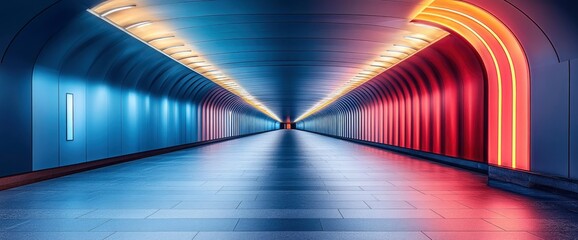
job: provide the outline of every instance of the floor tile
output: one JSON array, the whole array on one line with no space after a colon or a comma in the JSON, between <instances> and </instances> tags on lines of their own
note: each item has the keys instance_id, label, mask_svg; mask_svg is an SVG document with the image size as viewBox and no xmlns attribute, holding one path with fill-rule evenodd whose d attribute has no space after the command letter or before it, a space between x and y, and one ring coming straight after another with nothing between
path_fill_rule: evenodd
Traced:
<instances>
[{"instance_id":1,"label":"floor tile","mask_svg":"<svg viewBox=\"0 0 578 240\"><path fill-rule=\"evenodd\" d=\"M12 228L8 229L8 231L15 232L87 232L99 226L108 221L107 219L31 219L22 224L16 226Z\"/></svg>"},{"instance_id":2,"label":"floor tile","mask_svg":"<svg viewBox=\"0 0 578 240\"><path fill-rule=\"evenodd\" d=\"M578 222L574 219L487 219L487 221L507 231L534 231L538 232L561 231L571 231L578 232Z\"/></svg>"},{"instance_id":3,"label":"floor tile","mask_svg":"<svg viewBox=\"0 0 578 240\"><path fill-rule=\"evenodd\" d=\"M184 231L232 231L237 223L238 219L129 219L113 219L91 231L119 232L161 232Z\"/></svg>"},{"instance_id":4,"label":"floor tile","mask_svg":"<svg viewBox=\"0 0 578 240\"><path fill-rule=\"evenodd\" d=\"M465 205L455 201L432 200L431 201L415 200L414 200L409 200L408 203L416 208L439 209L461 209L470 208Z\"/></svg>"},{"instance_id":5,"label":"floor tile","mask_svg":"<svg viewBox=\"0 0 578 240\"><path fill-rule=\"evenodd\" d=\"M526 232L424 232L428 237L433 240L461 240L465 239L472 240L485 240L489 239L510 240L539 240L544 239Z\"/></svg>"},{"instance_id":6,"label":"floor tile","mask_svg":"<svg viewBox=\"0 0 578 240\"><path fill-rule=\"evenodd\" d=\"M530 232L534 235L546 240L554 240L552 239L559 240L576 240L578 237L578 231L562 231L550 230L552 231L536 232Z\"/></svg>"},{"instance_id":7,"label":"floor tile","mask_svg":"<svg viewBox=\"0 0 578 240\"><path fill-rule=\"evenodd\" d=\"M9 229L13 228L29 221L30 220L22 219L4 219L0 221L0 231L5 231Z\"/></svg>"},{"instance_id":8,"label":"floor tile","mask_svg":"<svg viewBox=\"0 0 578 240\"><path fill-rule=\"evenodd\" d=\"M435 209L434 211L438 214L445 218L451 218L470 219L474 219L485 218L483 219L492 218L506 218L505 216L495 212L489 210L483 209Z\"/></svg>"},{"instance_id":9,"label":"floor tile","mask_svg":"<svg viewBox=\"0 0 578 240\"><path fill-rule=\"evenodd\" d=\"M559 210L544 209L540 209L527 208L523 209L492 209L492 211L504 216L508 218L531 219L559 219L563 218L574 219L578 219L578 213L576 212L558 209Z\"/></svg>"},{"instance_id":10,"label":"floor tile","mask_svg":"<svg viewBox=\"0 0 578 240\"><path fill-rule=\"evenodd\" d=\"M234 209L238 207L241 202L242 201L187 201L183 201L174 207L174 209Z\"/></svg>"},{"instance_id":11,"label":"floor tile","mask_svg":"<svg viewBox=\"0 0 578 240\"><path fill-rule=\"evenodd\" d=\"M324 230L331 231L437 231L501 231L501 229L483 220L477 219L320 219Z\"/></svg>"},{"instance_id":12,"label":"floor tile","mask_svg":"<svg viewBox=\"0 0 578 240\"><path fill-rule=\"evenodd\" d=\"M108 240L190 240L194 238L197 234L197 232L116 232L105 239Z\"/></svg>"},{"instance_id":13,"label":"floor tile","mask_svg":"<svg viewBox=\"0 0 578 240\"><path fill-rule=\"evenodd\" d=\"M124 218L122 219L130 218L143 219L158 211L160 209L100 209L93 211L79 217L80 218L98 218L103 219Z\"/></svg>"},{"instance_id":14,"label":"floor tile","mask_svg":"<svg viewBox=\"0 0 578 240\"><path fill-rule=\"evenodd\" d=\"M236 227L235 226L235 231L322 231L321 223L319 219L240 219Z\"/></svg>"},{"instance_id":15,"label":"floor tile","mask_svg":"<svg viewBox=\"0 0 578 240\"><path fill-rule=\"evenodd\" d=\"M370 208L375 209L415 209L415 207L410 204L406 201L365 201L365 202Z\"/></svg>"},{"instance_id":16,"label":"floor tile","mask_svg":"<svg viewBox=\"0 0 578 240\"><path fill-rule=\"evenodd\" d=\"M301 200L279 201L244 201L239 205L239 209L331 209L354 208L368 208L364 201L305 201ZM290 199L289 197L284 200Z\"/></svg>"},{"instance_id":17,"label":"floor tile","mask_svg":"<svg viewBox=\"0 0 578 240\"><path fill-rule=\"evenodd\" d=\"M160 210L149 217L150 218L270 218L341 218L343 217L337 209L239 209L223 210L219 209L199 210L188 210L182 209L176 210Z\"/></svg>"},{"instance_id":18,"label":"floor tile","mask_svg":"<svg viewBox=\"0 0 578 240\"><path fill-rule=\"evenodd\" d=\"M402 210L394 209L368 209L370 210L362 209L341 209L340 211L344 218L392 218L396 219L409 218L415 218L413 219L422 218L441 218L443 217L431 210L419 209L400 209Z\"/></svg>"},{"instance_id":19,"label":"floor tile","mask_svg":"<svg viewBox=\"0 0 578 240\"><path fill-rule=\"evenodd\" d=\"M90 212L94 211L94 209L70 209L72 210L64 209L0 209L0 219L31 219L54 218L69 218L73 219L84 215Z\"/></svg>"},{"instance_id":20,"label":"floor tile","mask_svg":"<svg viewBox=\"0 0 578 240\"><path fill-rule=\"evenodd\" d=\"M111 232L0 232L0 239L5 240L45 240L49 239L68 240L100 240L104 239L114 233Z\"/></svg>"},{"instance_id":21,"label":"floor tile","mask_svg":"<svg viewBox=\"0 0 578 240\"><path fill-rule=\"evenodd\" d=\"M286 232L276 231L278 232L202 232L198 233L194 240L240 240L253 239L257 240L262 239L291 240L297 239L302 240L429 240L429 238L420 232L320 232L316 231L312 232L300 232L296 231Z\"/></svg>"}]
</instances>

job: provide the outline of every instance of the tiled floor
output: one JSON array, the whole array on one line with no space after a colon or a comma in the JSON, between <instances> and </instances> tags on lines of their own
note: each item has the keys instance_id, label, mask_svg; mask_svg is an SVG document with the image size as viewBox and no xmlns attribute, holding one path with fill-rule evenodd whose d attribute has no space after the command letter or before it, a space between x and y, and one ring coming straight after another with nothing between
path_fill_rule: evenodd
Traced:
<instances>
[{"instance_id":1,"label":"tiled floor","mask_svg":"<svg viewBox=\"0 0 578 240\"><path fill-rule=\"evenodd\" d=\"M528 190L522 195L488 187L484 175L319 135L293 130L281 130L244 138L172 153L73 175L0 192L0 239L207 239L211 240L232 239L499 239L578 239L578 200Z\"/></svg>"}]
</instances>

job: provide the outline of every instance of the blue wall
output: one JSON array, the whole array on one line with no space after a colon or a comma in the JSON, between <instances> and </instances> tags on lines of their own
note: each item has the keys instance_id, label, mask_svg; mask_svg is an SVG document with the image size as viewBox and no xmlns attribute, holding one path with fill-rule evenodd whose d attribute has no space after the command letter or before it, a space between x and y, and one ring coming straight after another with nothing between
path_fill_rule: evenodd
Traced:
<instances>
[{"instance_id":1,"label":"blue wall","mask_svg":"<svg viewBox=\"0 0 578 240\"><path fill-rule=\"evenodd\" d=\"M196 142L277 129L277 122L247 105L243 100L196 73L174 61L85 11L90 5L81 1L71 2L55 2L34 10L38 14L30 16L30 21L20 23L21 30L15 31L9 40L0 40L3 60L0 66L0 111L7 114L2 120L0 144L0 176L5 176L80 163ZM66 93L74 93L74 141L66 141Z\"/></svg>"}]
</instances>

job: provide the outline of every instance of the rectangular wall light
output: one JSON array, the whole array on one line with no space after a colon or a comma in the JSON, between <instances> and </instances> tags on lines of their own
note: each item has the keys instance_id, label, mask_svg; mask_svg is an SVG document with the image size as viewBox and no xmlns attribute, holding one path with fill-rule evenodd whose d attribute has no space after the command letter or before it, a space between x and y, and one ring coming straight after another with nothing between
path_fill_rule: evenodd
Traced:
<instances>
[{"instance_id":1,"label":"rectangular wall light","mask_svg":"<svg viewBox=\"0 0 578 240\"><path fill-rule=\"evenodd\" d=\"M69 141L73 141L74 139L74 95L71 93L66 93L66 140Z\"/></svg>"}]
</instances>

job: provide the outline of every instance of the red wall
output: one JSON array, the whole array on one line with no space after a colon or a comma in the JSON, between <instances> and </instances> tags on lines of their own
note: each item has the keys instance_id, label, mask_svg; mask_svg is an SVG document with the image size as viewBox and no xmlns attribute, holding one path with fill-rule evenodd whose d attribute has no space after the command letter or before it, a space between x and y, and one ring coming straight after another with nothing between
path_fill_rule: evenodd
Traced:
<instances>
[{"instance_id":1,"label":"red wall","mask_svg":"<svg viewBox=\"0 0 578 240\"><path fill-rule=\"evenodd\" d=\"M463 39L450 35L428 47L349 93L325 109L298 123L298 128L333 135L375 142L476 161L486 162L486 115L485 78L483 66L475 52Z\"/></svg>"}]
</instances>

